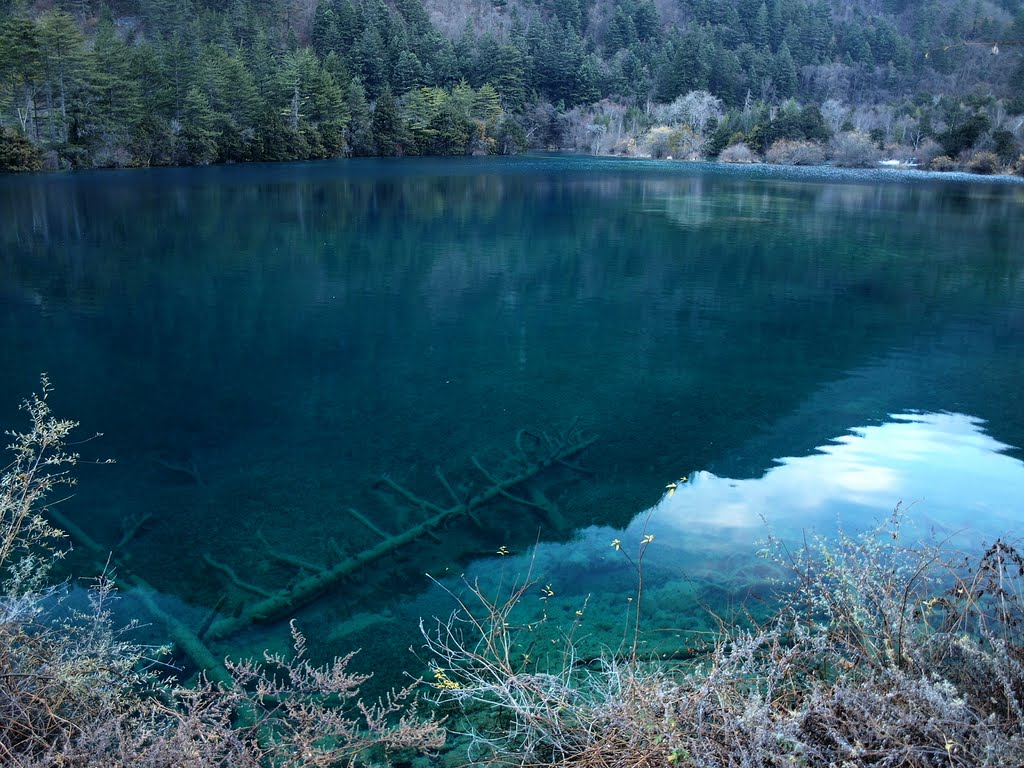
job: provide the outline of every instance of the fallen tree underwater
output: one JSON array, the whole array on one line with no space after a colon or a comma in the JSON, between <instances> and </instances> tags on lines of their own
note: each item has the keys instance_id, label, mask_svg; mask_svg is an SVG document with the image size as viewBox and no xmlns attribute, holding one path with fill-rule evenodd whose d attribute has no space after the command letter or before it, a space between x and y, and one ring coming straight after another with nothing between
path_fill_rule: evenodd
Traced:
<instances>
[{"instance_id":1,"label":"fallen tree underwater","mask_svg":"<svg viewBox=\"0 0 1024 768\"><path fill-rule=\"evenodd\" d=\"M407 511L427 516L399 533L389 533L354 508L346 512L381 539L376 545L349 556L336 547L337 561L320 566L298 556L277 550L261 537L267 557L294 571L288 585L274 591L248 582L228 566L204 554L205 563L235 589L256 596L234 615L218 617L214 614L196 631L158 605L155 589L125 563L117 563L117 581L137 595L152 618L164 624L177 650L214 680L227 679L227 672L209 644L228 639L256 624L273 624L292 618L295 612L331 591L331 589L382 558L424 538L438 539L437 531L466 518L480 528L479 510L500 499L539 511L554 529L565 526L556 505L541 495L532 499L516 494L517 490L549 469L560 466L579 474L590 474L571 460L597 441L597 437L586 435L576 420L565 430L554 434L531 429L520 429L513 448L502 463L505 472L490 471L475 455L470 462L485 482L474 492L459 494L439 467L434 472L450 499L442 505L419 495L387 475L374 486ZM55 522L100 562L107 560L108 550L65 516L51 510ZM122 550L132 534L126 534L118 548Z\"/></svg>"},{"instance_id":2,"label":"fallen tree underwater","mask_svg":"<svg viewBox=\"0 0 1024 768\"><path fill-rule=\"evenodd\" d=\"M500 478L485 469L474 456L472 462L490 484L464 499L455 491L439 468L434 471L452 499L446 508L421 497L387 476L378 481L378 486L389 491L405 506L428 513L429 517L397 534L388 534L359 512L349 509L349 513L383 539L375 546L339 560L332 565L319 567L268 547L267 552L272 558L306 572L287 587L245 606L237 616L223 618L213 623L204 636L213 640L224 639L256 623L268 623L283 620L349 576L402 547L434 534L438 530L462 518L468 518L479 525L475 511L501 497L524 506L541 509L551 520L557 513L552 505L515 496L512 491L551 467L561 464L578 472L585 471L568 461L594 443L597 438L585 436L575 422L566 431L555 435L523 429L517 435L515 452L510 457L519 470Z\"/></svg>"}]
</instances>

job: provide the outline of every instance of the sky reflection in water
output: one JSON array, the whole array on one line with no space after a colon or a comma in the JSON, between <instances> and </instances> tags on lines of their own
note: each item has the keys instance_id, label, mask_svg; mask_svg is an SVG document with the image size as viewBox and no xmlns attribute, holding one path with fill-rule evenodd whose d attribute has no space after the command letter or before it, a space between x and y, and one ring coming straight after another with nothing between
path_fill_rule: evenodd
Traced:
<instances>
[{"instance_id":1,"label":"sky reflection in water","mask_svg":"<svg viewBox=\"0 0 1024 768\"><path fill-rule=\"evenodd\" d=\"M909 509L909 520L948 532L960 530L987 537L1008 532L1017 522L1012 510L1024 495L1024 464L1003 452L1011 448L984 433L982 420L961 414L894 414L887 423L852 430L807 456L783 458L760 479L732 480L704 472L695 473L689 484L671 496L667 495L655 506L651 524L692 535L763 529L766 523L773 528L783 526L780 532L813 528L828 531L839 521L858 528L885 515L898 503Z\"/></svg>"},{"instance_id":2,"label":"sky reflection in water","mask_svg":"<svg viewBox=\"0 0 1024 768\"><path fill-rule=\"evenodd\" d=\"M769 534L799 544L805 533L834 534L839 526L853 534L881 524L899 503L906 512L902 527L905 544L942 541L973 554L980 544L1001 535L1013 541L1019 534L1019 522L1014 513L1024 495L1024 463L1004 452L1011 448L986 434L981 419L957 413L893 414L886 423L853 429L806 456L783 458L759 478L735 480L698 470L689 481L634 518L625 530L591 526L569 544L543 544L518 557L474 563L465 577L495 591L528 575L559 595L543 606L553 620L571 623L584 606L592 653L615 645L616 634L629 624L637 580L636 564L643 549L645 647L652 652L672 652L686 633L715 631L705 607L727 616L753 598L771 593L770 581L780 573L756 554ZM646 534L655 536L645 550L640 543Z\"/></svg>"}]
</instances>

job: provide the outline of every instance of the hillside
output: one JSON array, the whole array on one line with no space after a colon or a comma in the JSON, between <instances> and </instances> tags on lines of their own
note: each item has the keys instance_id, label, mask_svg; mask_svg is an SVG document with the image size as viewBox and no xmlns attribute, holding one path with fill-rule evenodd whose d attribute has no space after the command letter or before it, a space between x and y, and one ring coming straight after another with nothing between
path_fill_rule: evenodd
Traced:
<instances>
[{"instance_id":1,"label":"hillside","mask_svg":"<svg viewBox=\"0 0 1024 768\"><path fill-rule=\"evenodd\" d=\"M511 153L530 145L694 156L715 155L732 143L763 153L779 140L824 143L846 130L868 134L876 147L900 145L910 154L931 140L930 159L940 152L955 161L985 150L1009 165L1020 153L1024 107L1024 0L957 2L947 0L425 0L118 0L106 6L91 0L39 1L5 0L0 6L0 168L123 166L299 159L353 155Z\"/></svg>"}]
</instances>

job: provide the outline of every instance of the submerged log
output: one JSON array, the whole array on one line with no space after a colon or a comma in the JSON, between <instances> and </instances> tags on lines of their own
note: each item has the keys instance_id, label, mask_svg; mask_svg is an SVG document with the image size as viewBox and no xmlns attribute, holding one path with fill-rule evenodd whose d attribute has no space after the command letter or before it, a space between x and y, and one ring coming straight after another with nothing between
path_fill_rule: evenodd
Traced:
<instances>
[{"instance_id":1,"label":"submerged log","mask_svg":"<svg viewBox=\"0 0 1024 768\"><path fill-rule=\"evenodd\" d=\"M232 686L233 681L221 660L216 657L195 631L162 608L156 598L157 591L144 579L131 571L127 566L122 564L117 567L116 582L132 590L132 594L137 596L154 619L165 625L168 635L178 650L211 680ZM51 507L47 513L54 523L60 528L75 542L92 553L102 563L109 552L78 526L57 510Z\"/></svg>"},{"instance_id":2,"label":"submerged log","mask_svg":"<svg viewBox=\"0 0 1024 768\"><path fill-rule=\"evenodd\" d=\"M596 441L596 437L584 437L575 423L564 433L554 436L522 430L517 435L517 461L523 466L514 474L501 478L477 465L491 484L462 500L447 482L443 482L453 501L450 506L444 507L424 499L388 477L381 478L380 484L388 488L407 504L430 514L428 518L398 534L388 534L371 526L383 539L374 546L329 566L302 575L286 588L244 607L239 615L220 619L210 626L206 636L213 640L226 638L256 623L269 623L291 617L296 610L309 603L347 577L400 548L433 534L438 529L461 517L475 518L474 511L500 496L533 507L543 506L512 493L513 489L527 482L549 467L574 457ZM528 439L533 442L529 447L525 444Z\"/></svg>"}]
</instances>

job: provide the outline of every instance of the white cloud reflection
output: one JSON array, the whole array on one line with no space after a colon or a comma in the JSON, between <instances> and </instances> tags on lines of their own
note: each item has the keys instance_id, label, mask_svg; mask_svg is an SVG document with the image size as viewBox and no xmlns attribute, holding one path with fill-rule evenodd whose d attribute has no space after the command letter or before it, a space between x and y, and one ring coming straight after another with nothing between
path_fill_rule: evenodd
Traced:
<instances>
[{"instance_id":1,"label":"white cloud reflection","mask_svg":"<svg viewBox=\"0 0 1024 768\"><path fill-rule=\"evenodd\" d=\"M1011 533L1019 527L1024 490L1024 463L1004 453L1009 447L983 432L981 419L954 413L895 414L883 425L857 428L807 456L783 458L760 478L743 480L724 479L707 472L698 472L672 495L666 494L654 508L650 526L695 535L719 537L746 529L770 527L781 532L811 528L830 530L838 519L856 528L879 520L899 503L912 506L911 521L948 532L963 530L983 537Z\"/></svg>"}]
</instances>

